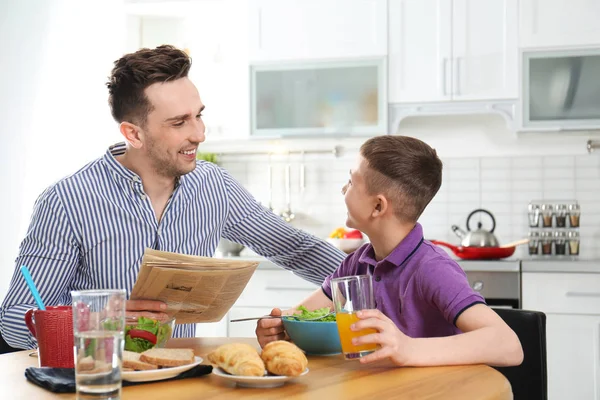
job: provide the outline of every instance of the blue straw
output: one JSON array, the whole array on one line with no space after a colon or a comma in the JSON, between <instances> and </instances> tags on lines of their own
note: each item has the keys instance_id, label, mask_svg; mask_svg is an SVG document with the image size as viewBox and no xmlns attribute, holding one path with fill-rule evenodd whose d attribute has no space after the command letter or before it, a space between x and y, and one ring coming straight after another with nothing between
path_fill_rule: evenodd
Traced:
<instances>
[{"instance_id":1,"label":"blue straw","mask_svg":"<svg viewBox=\"0 0 600 400\"><path fill-rule=\"evenodd\" d=\"M30 273L28 269L25 265L20 266L20 270L37 304L39 309L42 310L46 310L46 309L38 291L34 283Z\"/></svg>"}]
</instances>

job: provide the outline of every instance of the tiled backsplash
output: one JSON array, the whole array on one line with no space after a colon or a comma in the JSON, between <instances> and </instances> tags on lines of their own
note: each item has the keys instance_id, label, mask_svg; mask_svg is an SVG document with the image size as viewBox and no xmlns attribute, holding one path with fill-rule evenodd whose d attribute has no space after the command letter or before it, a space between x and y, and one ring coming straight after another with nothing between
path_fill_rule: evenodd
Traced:
<instances>
[{"instance_id":1,"label":"tiled backsplash","mask_svg":"<svg viewBox=\"0 0 600 400\"><path fill-rule=\"evenodd\" d=\"M501 244L527 237L529 229L527 219L527 207L530 200L544 200L550 202L564 200L577 200L581 206L581 259L600 259L600 155L585 155L563 156L460 158L444 158L443 186L420 218L427 239L436 239L458 244L460 240L451 230L451 225L455 224L465 229L467 215L476 208L483 208L493 212L497 225L495 233ZM268 205L268 165L272 164L273 178L273 205L277 213L285 208L285 164L291 163L291 209L296 215L293 225L324 238L336 227L344 225L346 212L341 190L355 161L356 152L350 152L337 159L331 155L315 154L283 156L223 156L221 165L228 170L263 204ZM300 168L303 163L305 170L305 183L303 191L300 179ZM521 246L515 255L527 258L527 246Z\"/></svg>"}]
</instances>

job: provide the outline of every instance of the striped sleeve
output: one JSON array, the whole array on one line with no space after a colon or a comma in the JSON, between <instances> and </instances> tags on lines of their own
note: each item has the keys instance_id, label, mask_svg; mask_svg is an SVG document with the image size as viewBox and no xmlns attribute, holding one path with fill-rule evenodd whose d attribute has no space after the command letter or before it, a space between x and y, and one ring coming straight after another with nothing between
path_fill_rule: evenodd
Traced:
<instances>
[{"instance_id":1,"label":"striped sleeve","mask_svg":"<svg viewBox=\"0 0 600 400\"><path fill-rule=\"evenodd\" d=\"M38 289L42 299L46 305L59 305L69 296L69 284L73 279L79 261L79 250L64 209L53 187L43 193L36 202L30 224L26 235L20 246L15 268L8 292L0 309L0 331L6 342L11 346L17 348L35 348L36 342L24 324L24 314L28 309L37 307L33 297L19 271L21 265L27 266Z\"/></svg>"},{"instance_id":2,"label":"striped sleeve","mask_svg":"<svg viewBox=\"0 0 600 400\"><path fill-rule=\"evenodd\" d=\"M231 177L227 171L222 170L223 176L228 198L227 220L223 232L223 236L228 239L243 244L283 268L291 271L300 277L317 285L321 285L326 277L332 274L342 262L346 254L324 241L301 230L295 228L285 222L278 216L263 206L244 188Z\"/></svg>"}]
</instances>

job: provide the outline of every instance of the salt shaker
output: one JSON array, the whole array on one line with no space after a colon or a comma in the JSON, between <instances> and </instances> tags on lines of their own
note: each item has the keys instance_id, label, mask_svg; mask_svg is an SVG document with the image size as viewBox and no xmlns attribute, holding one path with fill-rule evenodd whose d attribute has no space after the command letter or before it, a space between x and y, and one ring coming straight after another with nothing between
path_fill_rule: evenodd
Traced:
<instances>
[{"instance_id":1,"label":"salt shaker","mask_svg":"<svg viewBox=\"0 0 600 400\"><path fill-rule=\"evenodd\" d=\"M565 204L557 204L555 207L555 213L556 227L561 228L562 228L566 227L567 209L567 205Z\"/></svg>"},{"instance_id":2,"label":"salt shaker","mask_svg":"<svg viewBox=\"0 0 600 400\"><path fill-rule=\"evenodd\" d=\"M543 227L552 227L553 211L553 205L551 204L542 204L541 207L542 221Z\"/></svg>"},{"instance_id":3,"label":"salt shaker","mask_svg":"<svg viewBox=\"0 0 600 400\"><path fill-rule=\"evenodd\" d=\"M539 204L531 203L529 203L528 210L529 226L532 227L536 228L539 226L540 214L540 208Z\"/></svg>"},{"instance_id":4,"label":"salt shaker","mask_svg":"<svg viewBox=\"0 0 600 400\"><path fill-rule=\"evenodd\" d=\"M565 255L566 253L566 248L567 232L563 231L555 231L554 234L554 239L555 255Z\"/></svg>"},{"instance_id":5,"label":"salt shaker","mask_svg":"<svg viewBox=\"0 0 600 400\"><path fill-rule=\"evenodd\" d=\"M576 230L572 230L567 233L569 248L569 254L572 255L579 255L580 245L580 241L579 232Z\"/></svg>"},{"instance_id":6,"label":"salt shaker","mask_svg":"<svg viewBox=\"0 0 600 400\"><path fill-rule=\"evenodd\" d=\"M529 240L528 245L529 255L538 255L539 253L539 241L540 235L538 231L530 231L529 234Z\"/></svg>"},{"instance_id":7,"label":"salt shaker","mask_svg":"<svg viewBox=\"0 0 600 400\"><path fill-rule=\"evenodd\" d=\"M568 210L570 226L571 227L575 228L580 226L580 206L578 203L568 204Z\"/></svg>"},{"instance_id":8,"label":"salt shaker","mask_svg":"<svg viewBox=\"0 0 600 400\"><path fill-rule=\"evenodd\" d=\"M542 253L544 255L550 255L552 254L552 250L553 234L551 231L545 231L541 233Z\"/></svg>"}]
</instances>

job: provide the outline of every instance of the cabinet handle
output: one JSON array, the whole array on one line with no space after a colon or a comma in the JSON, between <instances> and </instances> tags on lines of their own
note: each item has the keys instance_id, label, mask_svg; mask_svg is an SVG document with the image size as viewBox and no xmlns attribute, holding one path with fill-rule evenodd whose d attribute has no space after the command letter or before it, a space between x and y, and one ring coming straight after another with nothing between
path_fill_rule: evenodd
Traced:
<instances>
[{"instance_id":1,"label":"cabinet handle","mask_svg":"<svg viewBox=\"0 0 600 400\"><path fill-rule=\"evenodd\" d=\"M459 95L461 94L460 75L460 65L461 57L457 57L456 60L456 69L455 78L456 90L454 94Z\"/></svg>"},{"instance_id":2,"label":"cabinet handle","mask_svg":"<svg viewBox=\"0 0 600 400\"><path fill-rule=\"evenodd\" d=\"M446 96L447 96L447 78L446 80L447 72L447 64L448 58L445 58L445 56L442 60L442 77L443 95Z\"/></svg>"},{"instance_id":3,"label":"cabinet handle","mask_svg":"<svg viewBox=\"0 0 600 400\"><path fill-rule=\"evenodd\" d=\"M569 297L600 297L600 292L566 292L566 296Z\"/></svg>"}]
</instances>

